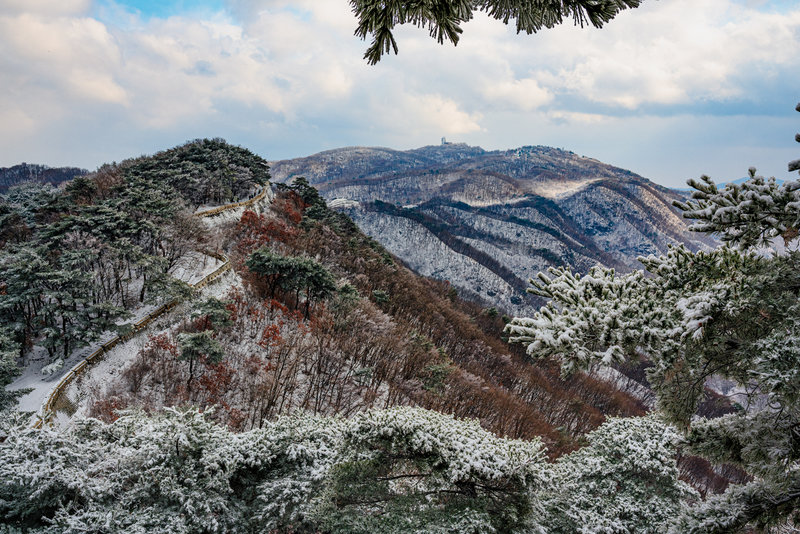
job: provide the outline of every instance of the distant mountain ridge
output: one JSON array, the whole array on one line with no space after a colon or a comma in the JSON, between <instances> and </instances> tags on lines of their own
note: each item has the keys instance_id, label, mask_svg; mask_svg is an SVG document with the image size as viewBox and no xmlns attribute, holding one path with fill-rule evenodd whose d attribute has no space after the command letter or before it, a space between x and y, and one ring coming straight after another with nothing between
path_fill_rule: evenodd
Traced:
<instances>
[{"instance_id":1,"label":"distant mountain ridge","mask_svg":"<svg viewBox=\"0 0 800 534\"><path fill-rule=\"evenodd\" d=\"M404 151L381 148L353 147L332 150L302 158L271 163L273 180L284 183L296 176L305 176L335 208L346 211L364 232L375 238L419 273L449 281L469 298L519 314L540 303L524 292L529 278L551 266L568 265L583 273L596 263L626 271L638 267L637 256L662 253L672 244L685 243L694 250L711 244L707 239L690 232L671 202L683 196L632 172L569 151L543 146L529 146L497 152L461 144L446 144Z\"/></svg>"},{"instance_id":2,"label":"distant mountain ridge","mask_svg":"<svg viewBox=\"0 0 800 534\"><path fill-rule=\"evenodd\" d=\"M88 174L88 170L71 167L53 168L43 165L21 163L21 164L6 168L0 167L0 194L5 193L9 188L22 182L31 181L46 183L50 183L56 185L70 180L76 177Z\"/></svg>"}]
</instances>

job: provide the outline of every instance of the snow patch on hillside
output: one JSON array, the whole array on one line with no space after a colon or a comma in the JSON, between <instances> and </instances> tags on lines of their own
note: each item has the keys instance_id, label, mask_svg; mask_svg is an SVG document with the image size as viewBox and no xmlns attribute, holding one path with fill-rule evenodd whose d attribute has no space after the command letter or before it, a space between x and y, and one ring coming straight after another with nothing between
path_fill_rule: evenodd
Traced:
<instances>
[{"instance_id":1,"label":"snow patch on hillside","mask_svg":"<svg viewBox=\"0 0 800 534\"><path fill-rule=\"evenodd\" d=\"M99 339L92 343L74 351L64 360L60 368L51 368L52 372L48 374L42 372L50 365L48 354L43 347L36 345L26 358L26 365L22 374L6 388L10 391L32 388L31 392L19 398L18 407L19 411L39 413L43 405L61 379L71 370L107 342L118 336L115 332L108 331L101 335ZM195 252L191 252L182 258L170 274L188 283L195 283L218 268L222 263L218 259ZM132 324L142 319L158 307L154 305L143 305L131 311L132 317L117 324ZM147 334L143 333L124 343L117 345L121 351ZM213 284L205 290L213 292L218 284ZM174 311L166 315L175 315ZM227 279L223 276L220 280Z\"/></svg>"},{"instance_id":2,"label":"snow patch on hillside","mask_svg":"<svg viewBox=\"0 0 800 534\"><path fill-rule=\"evenodd\" d=\"M332 200L327 203L328 207L332 209L344 209L357 207L361 204L357 201L343 198L337 198Z\"/></svg>"},{"instance_id":3,"label":"snow patch on hillside","mask_svg":"<svg viewBox=\"0 0 800 534\"><path fill-rule=\"evenodd\" d=\"M119 344L106 354L102 360L92 366L66 390L66 396L76 408L75 416L87 416L92 398L102 398L105 391L123 373L152 336L166 332L183 317L188 316L191 310L191 304L187 303L177 307L159 318L128 342ZM237 273L229 271L201 290L200 299L212 297L223 299L233 287L241 287L242 281ZM65 424L71 419L60 413L60 422Z\"/></svg>"},{"instance_id":4,"label":"snow patch on hillside","mask_svg":"<svg viewBox=\"0 0 800 534\"><path fill-rule=\"evenodd\" d=\"M490 300L503 309L512 313L529 313L533 310L521 303L522 295L496 274L471 258L455 252L424 227L408 219L379 213L358 210L351 213L363 231L377 240L391 252L405 261L410 268L421 275L448 281L457 288L485 300Z\"/></svg>"},{"instance_id":5,"label":"snow patch on hillside","mask_svg":"<svg viewBox=\"0 0 800 534\"><path fill-rule=\"evenodd\" d=\"M532 182L528 183L526 188L527 192L551 199L559 199L564 198L576 193L591 184L602 180L602 178L592 178L592 179L573 181L554 181Z\"/></svg>"}]
</instances>

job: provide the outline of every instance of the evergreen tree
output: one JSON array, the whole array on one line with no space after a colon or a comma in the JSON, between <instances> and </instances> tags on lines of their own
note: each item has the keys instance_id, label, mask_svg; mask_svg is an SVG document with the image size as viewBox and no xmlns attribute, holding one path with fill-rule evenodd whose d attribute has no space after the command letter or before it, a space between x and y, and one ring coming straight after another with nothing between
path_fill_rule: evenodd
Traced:
<instances>
[{"instance_id":1,"label":"evergreen tree","mask_svg":"<svg viewBox=\"0 0 800 534\"><path fill-rule=\"evenodd\" d=\"M619 534L661 534L688 498L696 497L696 493L678 478L676 451L679 435L669 427L652 416L635 418L612 418L588 435L588 445L559 459L554 465L547 483L542 485L535 497L543 502L546 531L550 534L592 534L596 533Z\"/></svg>"},{"instance_id":2,"label":"evergreen tree","mask_svg":"<svg viewBox=\"0 0 800 534\"><path fill-rule=\"evenodd\" d=\"M33 182L26 182L10 188L5 196L6 202L30 224L35 222L37 213L45 206L54 200L56 193L55 188L50 184L45 184Z\"/></svg>"},{"instance_id":3,"label":"evergreen tree","mask_svg":"<svg viewBox=\"0 0 800 534\"><path fill-rule=\"evenodd\" d=\"M20 247L16 252L0 256L0 284L4 288L0 292L0 321L11 332L10 334L19 345L21 350L32 343L33 339L39 335L43 323L36 320L43 306L43 297L47 275L51 269L44 256L46 252L40 248Z\"/></svg>"},{"instance_id":4,"label":"evergreen tree","mask_svg":"<svg viewBox=\"0 0 800 534\"><path fill-rule=\"evenodd\" d=\"M191 316L195 318L200 318L205 326L218 330L223 329L232 325L231 312L222 301L214 297L210 297L199 304L195 312Z\"/></svg>"},{"instance_id":5,"label":"evergreen tree","mask_svg":"<svg viewBox=\"0 0 800 534\"><path fill-rule=\"evenodd\" d=\"M180 348L180 355L179 359L184 360L189 362L189 377L187 381L187 392L190 397L192 384L195 377L196 365L199 359L208 364L219 364L223 359L225 354L223 349L219 342L213 337L213 331L209 330L205 330L197 333L183 333L178 336L178 340Z\"/></svg>"},{"instance_id":6,"label":"evergreen tree","mask_svg":"<svg viewBox=\"0 0 800 534\"><path fill-rule=\"evenodd\" d=\"M0 442L0 527L38 534L64 532L141 532L164 533L277 532L349 534L382 532L387 534L504 533L534 534L659 532L665 518L673 512L686 487L677 480L672 442L676 436L652 418L613 420L589 435L590 445L553 465L546 462L541 442L502 439L483 430L479 423L416 408L402 407L361 413L350 420L304 415L280 418L250 432L234 433L199 412L168 409L154 416L124 411L111 425L90 418L58 431L48 428L36 431L24 426L10 428L6 442Z\"/></svg>"},{"instance_id":7,"label":"evergreen tree","mask_svg":"<svg viewBox=\"0 0 800 534\"><path fill-rule=\"evenodd\" d=\"M326 490L314 516L329 532L349 534L383 532L388 534L452 532L479 534L491 532L521 532L536 528L537 510L529 492L542 484L543 448L538 440L530 441L501 439L483 430L477 421L459 421L450 416L420 409L395 408L357 415L345 427L337 461L330 471Z\"/></svg>"},{"instance_id":8,"label":"evergreen tree","mask_svg":"<svg viewBox=\"0 0 800 534\"><path fill-rule=\"evenodd\" d=\"M326 208L326 202L319 194L317 189L310 185L307 179L301 175L292 179L291 185L287 186L281 184L282 187L298 194L303 201L308 207L321 206L322 209Z\"/></svg>"},{"instance_id":9,"label":"evergreen tree","mask_svg":"<svg viewBox=\"0 0 800 534\"><path fill-rule=\"evenodd\" d=\"M44 335L43 344L53 355L55 349L60 347L65 361L73 350L98 339L103 332L116 329L116 320L130 316L126 310L106 302L98 302L94 297L91 271L87 266L93 253L88 250L71 250L63 252L59 257L56 268L47 272L44 284L44 300L40 313L46 325L41 331Z\"/></svg>"},{"instance_id":10,"label":"evergreen tree","mask_svg":"<svg viewBox=\"0 0 800 534\"><path fill-rule=\"evenodd\" d=\"M280 287L282 278L288 275L289 259L285 256L273 252L269 249L264 247L257 250L250 255L246 261L247 268L252 272L260 276L266 283L267 293L271 299L275 298L277 289Z\"/></svg>"},{"instance_id":11,"label":"evergreen tree","mask_svg":"<svg viewBox=\"0 0 800 534\"><path fill-rule=\"evenodd\" d=\"M295 307L300 308L300 293L304 294L305 298L304 313L308 319L312 301L325 300L337 290L334 277L321 263L309 258L278 255L265 247L256 251L249 256L246 262L247 267L265 281L270 298L275 298L276 290L280 289L287 294L294 294Z\"/></svg>"},{"instance_id":12,"label":"evergreen tree","mask_svg":"<svg viewBox=\"0 0 800 534\"><path fill-rule=\"evenodd\" d=\"M7 333L0 327L0 418L3 418L3 413L15 406L18 398L31 391L27 389L12 391L7 391L6 388L20 374L21 370L16 363L16 357L19 351L16 344Z\"/></svg>"},{"instance_id":13,"label":"evergreen tree","mask_svg":"<svg viewBox=\"0 0 800 534\"><path fill-rule=\"evenodd\" d=\"M22 243L31 236L31 230L26 221L17 211L4 201L0 194L0 250L8 243Z\"/></svg>"},{"instance_id":14,"label":"evergreen tree","mask_svg":"<svg viewBox=\"0 0 800 534\"><path fill-rule=\"evenodd\" d=\"M481 11L506 24L515 19L517 32L533 33L545 28L551 28L571 18L577 26L591 25L598 28L612 19L623 9L639 7L641 0L557 0L548 2L516 0L352 0L350 4L359 21L355 34L363 39L372 35L372 43L363 57L371 64L376 64L384 54L392 50L397 54L398 48L392 32L395 26L410 23L423 28L427 26L431 37L436 38L440 44L447 40L457 45L462 31L461 24L471 20L475 11Z\"/></svg>"},{"instance_id":15,"label":"evergreen tree","mask_svg":"<svg viewBox=\"0 0 800 534\"><path fill-rule=\"evenodd\" d=\"M687 218L697 220L692 229L720 234L726 245L713 251L692 253L682 246L673 248L665 256L640 258L650 277L638 271L623 276L605 268L595 268L583 277L564 269L551 269L551 276L540 274L530 291L551 299L533 318L516 318L506 327L512 342L524 343L531 357L558 356L566 373L600 363L608 364L645 351L654 364L647 373L663 414L685 431L688 450L714 462L738 465L754 477L752 482L731 489L686 512L674 526L674 533L724 533L789 521L800 507L800 252L793 246L770 253L755 247L779 236L788 243L796 237L800 219L800 182L778 184L752 173L744 185L730 184L720 191L709 178L688 182L696 189L689 201L677 204ZM694 416L708 379L717 375L739 383L743 407L741 412L710 420Z\"/></svg>"},{"instance_id":16,"label":"evergreen tree","mask_svg":"<svg viewBox=\"0 0 800 534\"><path fill-rule=\"evenodd\" d=\"M93 532L149 532L154 534L244 532L327 532L446 533L528 532L539 519L529 493L541 480L543 453L541 443L501 439L485 432L476 421L463 421L421 409L402 408L367 413L351 421L313 416L286 417L249 432L234 434L196 411L167 410L155 416L124 412L112 425L89 418L63 430L14 428L0 445L0 528L34 533Z\"/></svg>"}]
</instances>

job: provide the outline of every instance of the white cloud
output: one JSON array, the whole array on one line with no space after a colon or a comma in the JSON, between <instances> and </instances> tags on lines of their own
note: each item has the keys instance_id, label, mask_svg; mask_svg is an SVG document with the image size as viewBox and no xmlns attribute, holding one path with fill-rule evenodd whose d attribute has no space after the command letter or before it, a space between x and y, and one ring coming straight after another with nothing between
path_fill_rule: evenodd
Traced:
<instances>
[{"instance_id":1,"label":"white cloud","mask_svg":"<svg viewBox=\"0 0 800 534\"><path fill-rule=\"evenodd\" d=\"M553 100L553 96L550 91L541 87L535 79L527 78L520 80L505 80L498 82L489 82L484 89L483 93L489 101L495 102L499 101L506 104L514 109L525 111L532 111L548 103Z\"/></svg>"},{"instance_id":2,"label":"white cloud","mask_svg":"<svg viewBox=\"0 0 800 534\"><path fill-rule=\"evenodd\" d=\"M97 102L102 102L122 104L126 104L128 100L127 92L115 81L111 75L104 73L100 73L90 70L75 69L70 73L65 81L71 89L73 93L89 100Z\"/></svg>"},{"instance_id":3,"label":"white cloud","mask_svg":"<svg viewBox=\"0 0 800 534\"><path fill-rule=\"evenodd\" d=\"M49 15L67 15L82 14L88 11L93 0L4 0L0 5L0 13L8 13L12 14L25 13L41 13Z\"/></svg>"},{"instance_id":4,"label":"white cloud","mask_svg":"<svg viewBox=\"0 0 800 534\"><path fill-rule=\"evenodd\" d=\"M796 68L800 62L796 52L800 47L800 8L788 13L770 13L740 5L730 0L670 0L669 2L645 3L641 8L623 14L599 31L562 27L541 36L539 48L527 57L539 63L538 79L544 87L556 93L567 93L596 102L634 110L644 104L686 104L699 101L722 101L747 97L741 79L763 75L766 66L774 70Z\"/></svg>"},{"instance_id":5,"label":"white cloud","mask_svg":"<svg viewBox=\"0 0 800 534\"><path fill-rule=\"evenodd\" d=\"M115 76L122 57L115 41L102 23L91 18L80 16L66 16L58 12L54 14L22 13L11 15L0 14L0 69L4 74L4 83L0 85L0 108L7 108L17 120L0 123L0 135L19 130L24 123L24 130L33 134L52 121L65 117L75 120L78 114L88 112L82 107L102 103L113 103L125 105L128 95Z\"/></svg>"},{"instance_id":6,"label":"white cloud","mask_svg":"<svg viewBox=\"0 0 800 534\"><path fill-rule=\"evenodd\" d=\"M6 0L0 7L0 140L14 140L0 146L0 165L35 159L35 155L60 150L73 160L64 163L88 165L132 155L200 136L223 136L274 157L296 155L347 144L385 144L405 147L434 142L443 135L499 148L540 143L569 147L577 133L606 141L625 128L627 115L643 117L652 105L681 107L682 114L709 103L745 102L766 97L758 90L765 83L792 85L800 63L800 8L789 8L778 14L740 0L662 0L624 13L601 30L560 27L527 37L481 14L467 25L459 46L438 45L423 28L400 28L397 33L401 56L388 56L374 68L361 59L367 44L353 36L356 22L348 0L226 0L230 11L200 19L197 13L158 19L108 7L109 16L89 17L90 0ZM642 143L666 146L658 136L676 135L666 121L648 132ZM117 147L112 155L96 147Z\"/></svg>"},{"instance_id":7,"label":"white cloud","mask_svg":"<svg viewBox=\"0 0 800 534\"><path fill-rule=\"evenodd\" d=\"M547 117L555 122L563 123L582 124L598 124L611 121L613 118L600 114L596 114L576 112L568 112L555 110L548 113Z\"/></svg>"},{"instance_id":8,"label":"white cloud","mask_svg":"<svg viewBox=\"0 0 800 534\"><path fill-rule=\"evenodd\" d=\"M428 95L406 96L402 112L409 118L405 122L409 123L409 128L414 128L418 125L433 132L442 132L448 135L459 135L479 131L480 114L470 114L460 109L458 105L454 100L435 94Z\"/></svg>"}]
</instances>

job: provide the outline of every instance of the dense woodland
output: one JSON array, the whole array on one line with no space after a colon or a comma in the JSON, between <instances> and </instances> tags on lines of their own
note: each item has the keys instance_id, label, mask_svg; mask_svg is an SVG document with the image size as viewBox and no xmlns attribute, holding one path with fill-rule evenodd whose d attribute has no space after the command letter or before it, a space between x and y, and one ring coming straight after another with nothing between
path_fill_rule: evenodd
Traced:
<instances>
[{"instance_id":1,"label":"dense woodland","mask_svg":"<svg viewBox=\"0 0 800 534\"><path fill-rule=\"evenodd\" d=\"M3 196L0 272L0 383L7 384L33 347L44 347L54 360L112 328L142 303L178 298L183 302L170 322L162 323L108 386L91 392L89 419L77 419L69 428L34 430L13 409L14 395L3 391L0 401L6 437L0 448L0 523L8 532L529 532L533 533L732 532L791 526L798 501L797 251L770 255L751 251L778 236L789 242L797 236L800 182L780 185L752 174L749 182L719 190L709 178L695 183L694 199L680 206L700 231L721 233L729 246L709 253L675 249L668 256L643 260L651 276L597 269L582 277L563 269L541 276L534 291L549 303L531 319L515 319L461 300L450 285L415 276L342 214L331 210L304 178L279 187L268 209L247 211L239 219L205 225L191 215L197 207L249 198L269 181L267 164L250 151L203 139L148 157L106 166L59 189L24 183ZM231 257L235 273L229 292L217 297L199 296L170 277L170 271L187 253L214 247ZM583 372L600 362L653 385L664 416L649 415L638 400ZM761 408L728 405L704 391L704 379L716 373L740 382Z\"/></svg>"},{"instance_id":2,"label":"dense woodland","mask_svg":"<svg viewBox=\"0 0 800 534\"><path fill-rule=\"evenodd\" d=\"M25 183L12 187L0 200L0 334L5 341L4 351L18 351L23 360L35 343L46 348L51 358L68 357L74 349L98 337L99 333L112 329L137 305L171 298L187 291L168 274L187 253L203 246L207 238L205 227L191 214L198 205L228 202L247 197L268 181L267 163L248 151L217 140L194 141L152 156L101 167L96 173L74 179L61 189L39 183Z\"/></svg>"}]
</instances>

